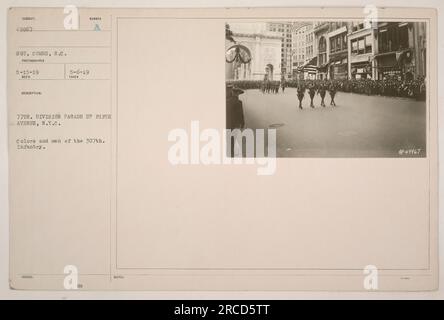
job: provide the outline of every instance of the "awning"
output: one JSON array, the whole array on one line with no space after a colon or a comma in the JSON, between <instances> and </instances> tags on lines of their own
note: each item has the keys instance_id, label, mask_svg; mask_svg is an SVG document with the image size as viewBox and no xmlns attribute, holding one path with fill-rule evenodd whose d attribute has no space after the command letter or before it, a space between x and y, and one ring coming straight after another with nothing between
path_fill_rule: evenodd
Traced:
<instances>
[{"instance_id":1,"label":"awning","mask_svg":"<svg viewBox=\"0 0 444 320\"><path fill-rule=\"evenodd\" d=\"M381 53L374 55L374 58L378 58L386 56L395 55L396 52L394 51L389 52Z\"/></svg>"},{"instance_id":2,"label":"awning","mask_svg":"<svg viewBox=\"0 0 444 320\"><path fill-rule=\"evenodd\" d=\"M323 72L325 71L326 73L327 69L327 68L329 64L328 62L326 63L325 63L321 65L318 67L316 68L320 71Z\"/></svg>"},{"instance_id":3,"label":"awning","mask_svg":"<svg viewBox=\"0 0 444 320\"><path fill-rule=\"evenodd\" d=\"M380 60L385 57L388 57L385 59L393 59L395 62L399 64L403 59L411 57L412 51L411 49L403 49L403 50L387 52L378 54L375 55L374 58Z\"/></svg>"},{"instance_id":4,"label":"awning","mask_svg":"<svg viewBox=\"0 0 444 320\"><path fill-rule=\"evenodd\" d=\"M391 68L396 67L398 66L398 62L396 58L395 52L392 52L388 54L383 54L379 55L376 57L378 62L377 64L377 68Z\"/></svg>"},{"instance_id":5,"label":"awning","mask_svg":"<svg viewBox=\"0 0 444 320\"><path fill-rule=\"evenodd\" d=\"M329 60L328 64L341 64L343 60L346 60L346 62L348 58L347 55L339 54L341 55L337 55L333 57ZM344 63L346 63L345 61Z\"/></svg>"},{"instance_id":6,"label":"awning","mask_svg":"<svg viewBox=\"0 0 444 320\"><path fill-rule=\"evenodd\" d=\"M317 56L316 56L312 58L306 65L317 65Z\"/></svg>"}]
</instances>

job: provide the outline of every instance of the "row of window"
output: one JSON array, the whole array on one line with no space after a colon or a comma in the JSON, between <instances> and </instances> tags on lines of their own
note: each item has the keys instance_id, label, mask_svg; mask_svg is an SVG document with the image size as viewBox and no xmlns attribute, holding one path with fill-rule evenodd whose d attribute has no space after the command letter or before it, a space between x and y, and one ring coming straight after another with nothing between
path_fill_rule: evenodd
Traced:
<instances>
[{"instance_id":1,"label":"row of window","mask_svg":"<svg viewBox=\"0 0 444 320\"><path fill-rule=\"evenodd\" d=\"M307 46L306 48L306 52L307 56L312 56L313 54L313 46Z\"/></svg>"},{"instance_id":2,"label":"row of window","mask_svg":"<svg viewBox=\"0 0 444 320\"><path fill-rule=\"evenodd\" d=\"M347 49L347 37L345 33L330 38L330 52L333 53L342 51Z\"/></svg>"},{"instance_id":3,"label":"row of window","mask_svg":"<svg viewBox=\"0 0 444 320\"><path fill-rule=\"evenodd\" d=\"M305 55L303 54L295 54L294 56L293 54L293 59L298 61L305 60Z\"/></svg>"},{"instance_id":4,"label":"row of window","mask_svg":"<svg viewBox=\"0 0 444 320\"><path fill-rule=\"evenodd\" d=\"M368 35L366 36L351 40L351 53L356 55L363 54L371 53L372 51L372 35Z\"/></svg>"},{"instance_id":5,"label":"row of window","mask_svg":"<svg viewBox=\"0 0 444 320\"><path fill-rule=\"evenodd\" d=\"M398 50L409 47L408 31L406 26L397 27L391 26L379 29L378 43L379 41L379 52L385 52ZM354 55L367 54L372 52L372 44L373 40L371 35L367 35L356 39L351 40L351 53ZM347 37L345 33L333 37L329 39L330 43L330 53L336 53L347 49ZM321 55L326 52L327 48L326 38L322 37L319 42L318 50ZM313 46L306 46L306 54L310 57L313 53ZM285 43L282 47L291 48L291 43ZM313 37L313 34L307 35L307 40ZM361 28L363 27L360 23L356 28ZM297 57L301 59L301 56Z\"/></svg>"},{"instance_id":6,"label":"row of window","mask_svg":"<svg viewBox=\"0 0 444 320\"><path fill-rule=\"evenodd\" d=\"M330 30L332 31L340 28L347 25L347 23L345 22L330 22Z\"/></svg>"},{"instance_id":7,"label":"row of window","mask_svg":"<svg viewBox=\"0 0 444 320\"><path fill-rule=\"evenodd\" d=\"M306 42L312 42L313 41L313 37L314 37L313 33L308 33L310 34L307 34L306 38Z\"/></svg>"},{"instance_id":8,"label":"row of window","mask_svg":"<svg viewBox=\"0 0 444 320\"><path fill-rule=\"evenodd\" d=\"M319 41L319 44L318 49L320 53L322 53L326 52L327 48L326 40L325 37L321 37Z\"/></svg>"},{"instance_id":9,"label":"row of window","mask_svg":"<svg viewBox=\"0 0 444 320\"><path fill-rule=\"evenodd\" d=\"M379 52L388 52L400 50L405 49L409 47L409 40L407 24L398 27L398 24L392 24L385 28L380 28L378 32L378 42Z\"/></svg>"},{"instance_id":10,"label":"row of window","mask_svg":"<svg viewBox=\"0 0 444 320\"><path fill-rule=\"evenodd\" d=\"M354 21L352 24L352 32L355 32L359 30L364 29L365 25L363 22L355 23Z\"/></svg>"}]
</instances>

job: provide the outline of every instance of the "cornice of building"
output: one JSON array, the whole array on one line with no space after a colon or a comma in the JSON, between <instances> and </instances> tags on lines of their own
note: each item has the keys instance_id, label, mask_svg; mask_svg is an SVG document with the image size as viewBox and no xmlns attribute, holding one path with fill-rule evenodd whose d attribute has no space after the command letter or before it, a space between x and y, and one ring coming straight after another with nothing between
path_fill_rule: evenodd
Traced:
<instances>
[{"instance_id":1,"label":"cornice of building","mask_svg":"<svg viewBox=\"0 0 444 320\"><path fill-rule=\"evenodd\" d=\"M362 29L359 30L355 31L354 31L348 34L349 39L353 39L359 37L363 35L371 34L373 29L371 28L366 28Z\"/></svg>"},{"instance_id":2,"label":"cornice of building","mask_svg":"<svg viewBox=\"0 0 444 320\"><path fill-rule=\"evenodd\" d=\"M323 29L327 29L327 31L329 27L329 23L327 22L323 22L319 24L314 26L314 30L313 28L314 33L317 33L323 31L325 30Z\"/></svg>"},{"instance_id":3,"label":"cornice of building","mask_svg":"<svg viewBox=\"0 0 444 320\"><path fill-rule=\"evenodd\" d=\"M330 32L328 34L329 37L333 37L337 35L341 34L345 32L347 32L347 28L348 27L344 26L343 27L333 30Z\"/></svg>"},{"instance_id":4,"label":"cornice of building","mask_svg":"<svg viewBox=\"0 0 444 320\"><path fill-rule=\"evenodd\" d=\"M302 28L312 25L312 23L308 22L303 22L299 24L293 28L292 32L295 33L297 32Z\"/></svg>"},{"instance_id":5,"label":"cornice of building","mask_svg":"<svg viewBox=\"0 0 444 320\"><path fill-rule=\"evenodd\" d=\"M281 40L282 38L282 36L276 35L265 34L255 33L233 33L233 36L234 38L239 37L245 37L256 38L256 37L268 39L277 39Z\"/></svg>"}]
</instances>

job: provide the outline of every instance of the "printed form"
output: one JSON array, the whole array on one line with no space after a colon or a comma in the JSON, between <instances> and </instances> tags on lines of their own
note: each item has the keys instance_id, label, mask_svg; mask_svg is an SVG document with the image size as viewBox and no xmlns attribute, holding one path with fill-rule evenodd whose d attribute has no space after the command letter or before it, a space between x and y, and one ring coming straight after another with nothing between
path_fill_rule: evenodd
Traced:
<instances>
[{"instance_id":1,"label":"printed form","mask_svg":"<svg viewBox=\"0 0 444 320\"><path fill-rule=\"evenodd\" d=\"M435 12L427 9L383 9L372 26L367 28L362 10L355 8L327 9L102 9L68 7L64 8L10 8L8 15L8 109L10 185L10 284L14 289L89 290L431 290L437 287L437 133ZM304 34L304 54L312 54L298 62L287 60L286 45L297 51L297 37ZM396 33L398 47L387 37Z\"/></svg>"}]
</instances>

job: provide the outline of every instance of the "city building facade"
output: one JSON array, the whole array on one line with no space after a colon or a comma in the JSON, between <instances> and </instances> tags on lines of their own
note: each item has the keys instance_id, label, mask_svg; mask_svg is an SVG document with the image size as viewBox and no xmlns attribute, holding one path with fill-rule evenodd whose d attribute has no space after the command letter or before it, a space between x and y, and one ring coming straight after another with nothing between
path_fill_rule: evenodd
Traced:
<instances>
[{"instance_id":1,"label":"city building facade","mask_svg":"<svg viewBox=\"0 0 444 320\"><path fill-rule=\"evenodd\" d=\"M426 76L427 64L426 58L427 48L426 22L402 22L328 21L320 22L267 22L260 24L237 23L233 31L234 43L225 44L228 50L240 45L246 56L251 56L251 61L247 63L239 63L235 61L227 67L227 79L242 80L261 80L265 77L272 80L292 79L296 80L319 79L368 79L381 80L388 77L396 77L400 79L410 80ZM235 54L233 48L230 54Z\"/></svg>"},{"instance_id":2,"label":"city building facade","mask_svg":"<svg viewBox=\"0 0 444 320\"><path fill-rule=\"evenodd\" d=\"M277 33L281 35L281 62L280 69L281 67L282 76L288 79L292 77L292 32L294 23L290 22L283 23L277 22L268 22L267 25L267 30L271 32Z\"/></svg>"},{"instance_id":3,"label":"city building facade","mask_svg":"<svg viewBox=\"0 0 444 320\"><path fill-rule=\"evenodd\" d=\"M348 79L349 72L348 71L348 60L349 62L348 47L349 47L347 39L348 34L351 24L347 22L330 22L329 31L327 35L329 56L327 71L327 75L328 79Z\"/></svg>"},{"instance_id":4,"label":"city building facade","mask_svg":"<svg viewBox=\"0 0 444 320\"><path fill-rule=\"evenodd\" d=\"M375 63L374 58L377 48L375 44L375 34L374 25L362 22L352 22L351 25L350 32L348 35L348 75L350 79L375 79L376 75Z\"/></svg>"},{"instance_id":5,"label":"city building facade","mask_svg":"<svg viewBox=\"0 0 444 320\"><path fill-rule=\"evenodd\" d=\"M318 70L316 75L317 79L327 79L328 68L329 50L329 45L327 40L329 31L329 23L324 21L322 22L315 22L313 31L314 35L314 51L317 58L317 68Z\"/></svg>"},{"instance_id":6,"label":"city building facade","mask_svg":"<svg viewBox=\"0 0 444 320\"><path fill-rule=\"evenodd\" d=\"M303 67L306 61L306 52L307 38L306 36L309 25L307 24L295 24L293 28L292 39L292 79L304 79Z\"/></svg>"},{"instance_id":7,"label":"city building facade","mask_svg":"<svg viewBox=\"0 0 444 320\"><path fill-rule=\"evenodd\" d=\"M425 77L426 73L426 26L425 22L379 22L375 33L376 39L375 43L376 49L375 59L376 75L376 79L382 79L388 76L392 76L407 80L411 80L420 77Z\"/></svg>"}]
</instances>

